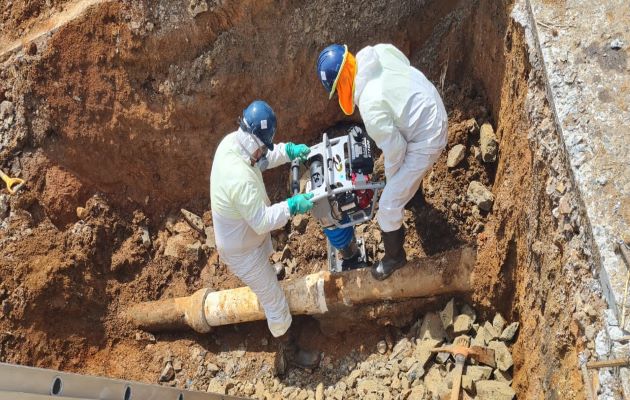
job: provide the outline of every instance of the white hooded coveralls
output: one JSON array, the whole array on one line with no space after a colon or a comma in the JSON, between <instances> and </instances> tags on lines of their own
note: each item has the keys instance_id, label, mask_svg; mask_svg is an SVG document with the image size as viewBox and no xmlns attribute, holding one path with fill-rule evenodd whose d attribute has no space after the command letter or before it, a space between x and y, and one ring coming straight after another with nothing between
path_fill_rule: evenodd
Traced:
<instances>
[{"instance_id":1,"label":"white hooded coveralls","mask_svg":"<svg viewBox=\"0 0 630 400\"><path fill-rule=\"evenodd\" d=\"M265 188L261 171L257 166L252 166L249 155L242 149L236 135L249 135L239 130L228 135L222 140L216 151L212 167L210 181L211 204L215 237L218 253L230 270L244 282L256 295L265 312L269 328L274 337L282 336L291 325L292 319L284 292L280 286L273 268L269 262L269 257L273 252L270 231L283 227L290 217L289 207L286 201L271 205ZM286 153L284 143L274 145L274 151L268 151L269 169L290 161Z\"/></svg>"},{"instance_id":2,"label":"white hooded coveralls","mask_svg":"<svg viewBox=\"0 0 630 400\"><path fill-rule=\"evenodd\" d=\"M386 181L386 185L380 198L377 219L381 228L385 232L395 231L402 226L405 206L417 191L425 174L437 160L447 142L448 127L447 114L437 89L420 71L412 67L408 59L394 45L384 44L366 47L356 54L357 72L355 79L354 103L358 107L368 134L383 152Z\"/></svg>"}]
</instances>

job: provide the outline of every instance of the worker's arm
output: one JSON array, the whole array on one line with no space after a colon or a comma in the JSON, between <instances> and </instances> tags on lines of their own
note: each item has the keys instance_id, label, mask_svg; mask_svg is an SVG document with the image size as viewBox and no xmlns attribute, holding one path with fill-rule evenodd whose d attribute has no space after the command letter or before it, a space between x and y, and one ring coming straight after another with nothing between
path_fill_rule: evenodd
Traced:
<instances>
[{"instance_id":1,"label":"worker's arm","mask_svg":"<svg viewBox=\"0 0 630 400\"><path fill-rule=\"evenodd\" d=\"M394 123L389 111L383 109L377 105L372 105L368 104L361 108L361 114L368 134L376 144L382 151L384 156L385 177L389 179L398 171L403 162L408 144Z\"/></svg>"},{"instance_id":2,"label":"worker's arm","mask_svg":"<svg viewBox=\"0 0 630 400\"><path fill-rule=\"evenodd\" d=\"M274 150L267 153L267 159L269 160L269 164L268 169L274 168L283 164L290 162L290 159L286 151L286 143L279 143L274 145Z\"/></svg>"},{"instance_id":3,"label":"worker's arm","mask_svg":"<svg viewBox=\"0 0 630 400\"><path fill-rule=\"evenodd\" d=\"M282 227L287 223L290 216L289 206L286 201L267 206L265 202L266 194L261 192L254 184L247 182L239 186L235 194L236 198L234 201L236 207L240 214L257 234L263 234Z\"/></svg>"}]
</instances>

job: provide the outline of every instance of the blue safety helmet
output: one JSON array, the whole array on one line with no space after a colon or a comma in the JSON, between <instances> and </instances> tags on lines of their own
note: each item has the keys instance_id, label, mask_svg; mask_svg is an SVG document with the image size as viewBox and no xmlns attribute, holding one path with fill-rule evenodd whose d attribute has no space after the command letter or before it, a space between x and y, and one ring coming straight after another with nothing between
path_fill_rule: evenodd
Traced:
<instances>
[{"instance_id":1,"label":"blue safety helmet","mask_svg":"<svg viewBox=\"0 0 630 400\"><path fill-rule=\"evenodd\" d=\"M277 123L275 114L271 107L265 101L259 100L254 100L247 108L243 110L243 114L239 121L241 129L256 136L269 150L273 150L274 147L273 140L276 130Z\"/></svg>"},{"instance_id":2,"label":"blue safety helmet","mask_svg":"<svg viewBox=\"0 0 630 400\"><path fill-rule=\"evenodd\" d=\"M329 94L329 99L333 96L339 74L344 64L348 50L346 45L334 44L325 48L320 54L317 63L317 72L320 80Z\"/></svg>"}]
</instances>

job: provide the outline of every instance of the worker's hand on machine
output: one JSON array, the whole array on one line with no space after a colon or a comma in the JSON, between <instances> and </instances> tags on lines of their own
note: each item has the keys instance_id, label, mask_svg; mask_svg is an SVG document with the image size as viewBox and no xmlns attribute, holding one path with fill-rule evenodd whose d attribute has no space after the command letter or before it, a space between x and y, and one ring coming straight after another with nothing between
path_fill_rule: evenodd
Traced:
<instances>
[{"instance_id":1,"label":"worker's hand on machine","mask_svg":"<svg viewBox=\"0 0 630 400\"><path fill-rule=\"evenodd\" d=\"M298 158L303 162L307 160L308 154L310 153L310 149L307 145L303 144L296 144L289 142L285 144L285 148L287 155L290 159L292 161Z\"/></svg>"},{"instance_id":2,"label":"worker's hand on machine","mask_svg":"<svg viewBox=\"0 0 630 400\"><path fill-rule=\"evenodd\" d=\"M313 208L313 203L311 200L315 194L311 193L307 193L305 194L299 194L295 195L287 200L287 201L291 215L302 214L306 213Z\"/></svg>"}]
</instances>

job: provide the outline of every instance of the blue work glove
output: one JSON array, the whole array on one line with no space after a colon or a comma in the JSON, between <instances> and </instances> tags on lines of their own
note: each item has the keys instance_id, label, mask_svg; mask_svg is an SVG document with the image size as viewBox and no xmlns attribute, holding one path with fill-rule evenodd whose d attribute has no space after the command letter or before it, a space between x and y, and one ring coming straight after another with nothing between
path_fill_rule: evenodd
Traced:
<instances>
[{"instance_id":1,"label":"blue work glove","mask_svg":"<svg viewBox=\"0 0 630 400\"><path fill-rule=\"evenodd\" d=\"M291 215L302 214L306 213L313 208L313 203L310 199L313 197L313 193L307 193L305 194L297 194L292 197L287 199L287 201Z\"/></svg>"},{"instance_id":2,"label":"blue work glove","mask_svg":"<svg viewBox=\"0 0 630 400\"><path fill-rule=\"evenodd\" d=\"M310 148L304 144L295 144L291 142L285 143L285 150L287 154L291 161L298 158L303 162L307 160L307 157L310 152Z\"/></svg>"}]
</instances>

